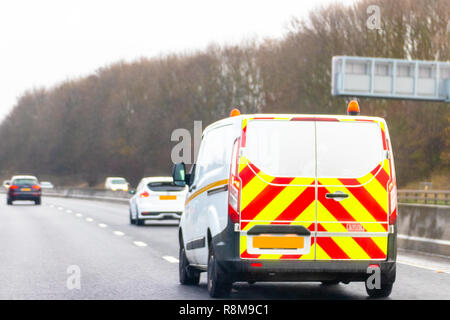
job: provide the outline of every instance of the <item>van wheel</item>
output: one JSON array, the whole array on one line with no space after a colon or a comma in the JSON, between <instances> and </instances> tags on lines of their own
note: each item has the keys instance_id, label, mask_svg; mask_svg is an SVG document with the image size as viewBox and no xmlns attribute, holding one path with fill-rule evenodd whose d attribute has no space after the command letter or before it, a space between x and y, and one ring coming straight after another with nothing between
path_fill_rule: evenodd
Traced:
<instances>
[{"instance_id":1,"label":"van wheel","mask_svg":"<svg viewBox=\"0 0 450 320\"><path fill-rule=\"evenodd\" d=\"M10 199L7 199L7 205L12 205L13 203L14 202Z\"/></svg>"},{"instance_id":2,"label":"van wheel","mask_svg":"<svg viewBox=\"0 0 450 320\"><path fill-rule=\"evenodd\" d=\"M130 208L129 214L130 224L135 224L136 223L136 219L133 219L132 217L132 213Z\"/></svg>"},{"instance_id":3,"label":"van wheel","mask_svg":"<svg viewBox=\"0 0 450 320\"><path fill-rule=\"evenodd\" d=\"M207 269L207 285L208 291L210 296L214 298L225 297L229 296L232 287L232 283L223 279L224 274L220 272L212 247L209 250L208 264Z\"/></svg>"},{"instance_id":4,"label":"van wheel","mask_svg":"<svg viewBox=\"0 0 450 320\"><path fill-rule=\"evenodd\" d=\"M39 198L35 200L35 205L41 205L41 199Z\"/></svg>"},{"instance_id":5,"label":"van wheel","mask_svg":"<svg viewBox=\"0 0 450 320\"><path fill-rule=\"evenodd\" d=\"M383 298L388 297L391 293L393 288L393 284L388 284L382 285L380 289L369 289L367 286L367 282L365 285L367 294L372 298Z\"/></svg>"},{"instance_id":6,"label":"van wheel","mask_svg":"<svg viewBox=\"0 0 450 320\"><path fill-rule=\"evenodd\" d=\"M198 285L200 280L200 274L197 270L193 270L189 267L189 263L186 256L184 247L180 247L179 254L179 280L182 285Z\"/></svg>"}]
</instances>

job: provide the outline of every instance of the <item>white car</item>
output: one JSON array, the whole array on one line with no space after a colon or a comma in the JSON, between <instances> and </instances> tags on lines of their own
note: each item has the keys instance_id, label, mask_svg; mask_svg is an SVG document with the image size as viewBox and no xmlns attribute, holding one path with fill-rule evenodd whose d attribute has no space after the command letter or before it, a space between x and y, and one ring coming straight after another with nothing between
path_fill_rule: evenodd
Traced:
<instances>
[{"instance_id":1,"label":"white car","mask_svg":"<svg viewBox=\"0 0 450 320\"><path fill-rule=\"evenodd\" d=\"M10 184L10 180L4 180L3 183L3 187L6 189L8 189Z\"/></svg>"},{"instance_id":2,"label":"white car","mask_svg":"<svg viewBox=\"0 0 450 320\"><path fill-rule=\"evenodd\" d=\"M54 189L54 185L51 182L47 181L42 181L41 184L40 183L42 189Z\"/></svg>"},{"instance_id":3,"label":"white car","mask_svg":"<svg viewBox=\"0 0 450 320\"><path fill-rule=\"evenodd\" d=\"M180 219L183 210L187 192L187 187L174 185L172 177L146 177L141 180L137 187L134 195L130 200L130 224L143 225L146 220Z\"/></svg>"},{"instance_id":4,"label":"white car","mask_svg":"<svg viewBox=\"0 0 450 320\"><path fill-rule=\"evenodd\" d=\"M121 177L108 177L105 181L105 189L115 191L128 191L129 187L129 183L127 182L125 178Z\"/></svg>"}]
</instances>

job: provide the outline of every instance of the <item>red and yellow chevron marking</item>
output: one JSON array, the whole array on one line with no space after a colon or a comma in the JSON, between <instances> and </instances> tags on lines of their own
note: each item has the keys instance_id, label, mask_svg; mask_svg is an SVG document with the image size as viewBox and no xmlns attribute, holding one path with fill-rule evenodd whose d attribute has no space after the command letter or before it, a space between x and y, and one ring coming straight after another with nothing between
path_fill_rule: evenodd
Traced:
<instances>
[{"instance_id":1,"label":"red and yellow chevron marking","mask_svg":"<svg viewBox=\"0 0 450 320\"><path fill-rule=\"evenodd\" d=\"M315 210L315 178L279 178L270 176L262 172L254 165L246 159L241 158L239 169L239 176L242 182L241 203L241 231L247 231L255 225L268 224L302 225L312 231L311 243L311 248L309 253L304 255L296 255L268 254L256 255L247 253L247 243L248 239L244 232L240 238L240 248L241 258L246 259L299 259L314 260L314 254Z\"/></svg>"},{"instance_id":2,"label":"red and yellow chevron marking","mask_svg":"<svg viewBox=\"0 0 450 320\"><path fill-rule=\"evenodd\" d=\"M354 179L318 179L317 221L319 234L316 243L316 260L341 259L363 260L374 259L385 259L387 252L388 206L388 197L387 186L389 179L389 161L385 160L368 174L360 178ZM341 202L326 198L326 193L334 193L339 190L350 196ZM362 235L358 237L346 236L347 232L355 232ZM363 237L364 233L379 234L381 236L369 237ZM333 233L333 236L327 236L327 233Z\"/></svg>"},{"instance_id":3,"label":"red and yellow chevron marking","mask_svg":"<svg viewBox=\"0 0 450 320\"><path fill-rule=\"evenodd\" d=\"M387 237L386 233L387 227L387 223L382 225L377 223L337 223L318 223L317 227L318 235L316 243L316 260L328 260L335 259L346 260L351 259L358 260L381 259L386 259L387 251ZM351 232L351 230L360 230L361 236L355 237L345 235L345 233ZM376 233L380 233L380 236L364 237L364 232ZM327 233L333 233L333 236L328 236ZM349 231L349 225L351 226Z\"/></svg>"},{"instance_id":4,"label":"red and yellow chevron marking","mask_svg":"<svg viewBox=\"0 0 450 320\"><path fill-rule=\"evenodd\" d=\"M385 260L387 255L387 237L383 236L377 237L359 237L337 236L331 237L317 237L316 246L316 260Z\"/></svg>"},{"instance_id":5,"label":"red and yellow chevron marking","mask_svg":"<svg viewBox=\"0 0 450 320\"><path fill-rule=\"evenodd\" d=\"M332 186L336 185L341 186L341 185L352 186L356 186L363 185L368 183L374 179L378 180L381 186L383 186L386 190L389 177L390 173L389 166L389 160L385 159L385 160L369 173L359 178L355 179L349 179L343 178L336 182L336 178L320 178L319 181L322 185Z\"/></svg>"},{"instance_id":6,"label":"red and yellow chevron marking","mask_svg":"<svg viewBox=\"0 0 450 320\"><path fill-rule=\"evenodd\" d=\"M387 250L387 232L388 226L387 203L388 161L385 161L367 175L357 179L318 179L317 197L317 212L318 232L324 232L343 233L344 236L318 237L316 247L316 256L313 255L313 247L309 254L298 257L301 259L379 259ZM270 176L264 173L247 159L241 159L239 173L243 188L241 195L241 231L247 231L255 224L302 224L314 232L316 217L315 184L315 178L279 178ZM247 237L243 234L241 238L241 258L268 259L280 259L281 255L250 255L247 251ZM325 197L326 193L333 193L339 190L351 195L344 201L336 201ZM351 237L344 234L349 232L374 233L380 233L380 237ZM322 182L332 184L326 187Z\"/></svg>"},{"instance_id":7,"label":"red and yellow chevron marking","mask_svg":"<svg viewBox=\"0 0 450 320\"><path fill-rule=\"evenodd\" d=\"M384 160L382 166L380 165L370 173L362 178L354 179L334 179L328 178L326 179L318 178L318 200L322 206L318 212L318 221L348 221L371 222L387 222L387 205L388 201L387 185L389 178L389 160ZM326 199L326 193L333 193L337 191L341 191L349 195L349 198L339 202L332 199Z\"/></svg>"},{"instance_id":8,"label":"red and yellow chevron marking","mask_svg":"<svg viewBox=\"0 0 450 320\"><path fill-rule=\"evenodd\" d=\"M242 182L243 189L241 195L241 229L244 229L245 225L248 221L287 221L291 222L298 221L315 221L315 178L281 178L273 177L263 173L247 160L240 161L240 167L239 176Z\"/></svg>"}]
</instances>

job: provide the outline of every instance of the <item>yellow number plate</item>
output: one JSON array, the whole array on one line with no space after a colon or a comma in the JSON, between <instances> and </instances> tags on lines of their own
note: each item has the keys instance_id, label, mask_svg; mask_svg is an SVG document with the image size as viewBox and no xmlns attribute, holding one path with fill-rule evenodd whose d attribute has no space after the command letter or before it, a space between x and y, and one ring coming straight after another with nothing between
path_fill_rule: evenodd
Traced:
<instances>
[{"instance_id":1,"label":"yellow number plate","mask_svg":"<svg viewBox=\"0 0 450 320\"><path fill-rule=\"evenodd\" d=\"M165 196L160 196L159 199L162 200L176 200L177 197L175 196L167 195Z\"/></svg>"},{"instance_id":2,"label":"yellow number plate","mask_svg":"<svg viewBox=\"0 0 450 320\"><path fill-rule=\"evenodd\" d=\"M31 191L31 189L29 188L22 188L21 191Z\"/></svg>"},{"instance_id":3,"label":"yellow number plate","mask_svg":"<svg viewBox=\"0 0 450 320\"><path fill-rule=\"evenodd\" d=\"M271 236L257 236L253 237L253 247L263 249L300 249L304 248L304 238L296 236Z\"/></svg>"}]
</instances>

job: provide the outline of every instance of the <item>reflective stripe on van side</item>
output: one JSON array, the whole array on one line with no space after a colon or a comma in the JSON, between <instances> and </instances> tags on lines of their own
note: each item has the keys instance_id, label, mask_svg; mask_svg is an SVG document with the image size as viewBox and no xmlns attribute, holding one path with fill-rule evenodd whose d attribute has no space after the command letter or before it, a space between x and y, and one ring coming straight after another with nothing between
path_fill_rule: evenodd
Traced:
<instances>
[{"instance_id":1,"label":"reflective stripe on van side","mask_svg":"<svg viewBox=\"0 0 450 320\"><path fill-rule=\"evenodd\" d=\"M205 192L215 187L216 187L229 184L228 183L228 179L223 179L209 184L195 192L186 199L185 205L186 205L193 199L204 192Z\"/></svg>"}]
</instances>

